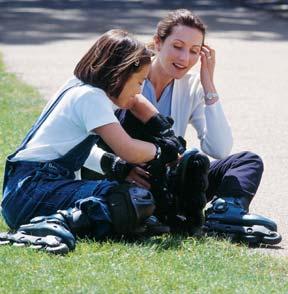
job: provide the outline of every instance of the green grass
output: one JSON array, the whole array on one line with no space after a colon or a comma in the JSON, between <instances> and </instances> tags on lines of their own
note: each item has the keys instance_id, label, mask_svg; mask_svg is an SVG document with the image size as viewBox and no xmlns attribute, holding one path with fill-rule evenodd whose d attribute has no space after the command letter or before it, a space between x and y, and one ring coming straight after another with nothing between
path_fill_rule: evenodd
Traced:
<instances>
[{"instance_id":1,"label":"green grass","mask_svg":"<svg viewBox=\"0 0 288 294\"><path fill-rule=\"evenodd\" d=\"M288 259L256 254L244 246L234 245L226 241L222 241L209 238L198 240L177 236L166 236L159 238L155 237L142 242L135 243L115 242L109 241L101 243L86 241L79 242L75 251L65 256L52 256L43 252L37 252L32 249L7 246L0 247L0 293L172 293L288 293ZM13 74L5 73L3 65L0 61L0 151L0 166L2 174L6 156L13 151L20 142L41 110L44 104L35 90L19 81ZM0 230L8 230L2 219L0 225Z\"/></svg>"}]
</instances>

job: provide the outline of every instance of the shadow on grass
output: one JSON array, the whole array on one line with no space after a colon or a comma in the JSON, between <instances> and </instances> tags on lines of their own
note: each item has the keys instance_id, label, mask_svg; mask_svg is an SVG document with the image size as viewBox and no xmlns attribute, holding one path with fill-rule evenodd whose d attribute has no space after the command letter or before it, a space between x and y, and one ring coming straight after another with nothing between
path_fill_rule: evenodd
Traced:
<instances>
[{"instance_id":1,"label":"shadow on grass","mask_svg":"<svg viewBox=\"0 0 288 294\"><path fill-rule=\"evenodd\" d=\"M158 236L146 237L139 238L111 239L109 241L122 244L136 245L146 247L153 247L156 251L175 250L183 248L185 242L189 242L189 244L200 245L215 243L219 243L218 242L232 245L241 246L248 248L252 250L256 249L261 252L263 250L280 250L284 248L280 245L256 244L248 244L247 242L236 239L232 239L228 235L222 234L224 235L210 235L204 234L200 236L193 236L186 234L176 233L171 234L166 234Z\"/></svg>"},{"instance_id":2,"label":"shadow on grass","mask_svg":"<svg viewBox=\"0 0 288 294\"><path fill-rule=\"evenodd\" d=\"M123 238L121 239L111 238L102 242L116 243L115 244L138 246L145 247L150 247L159 252L169 250L178 250L185 247L185 243L187 243L199 246L200 245L208 245L214 243L229 245L234 245L243 247L248 248L252 250L256 249L261 251L262 250L279 250L284 248L278 245L267 245L263 244L253 245L246 242L236 241L231 240L231 238L217 235L211 236L204 235L200 237L191 236L184 234L165 234L161 236L146 237L138 238ZM90 239L85 240L89 242L95 242Z\"/></svg>"}]
</instances>

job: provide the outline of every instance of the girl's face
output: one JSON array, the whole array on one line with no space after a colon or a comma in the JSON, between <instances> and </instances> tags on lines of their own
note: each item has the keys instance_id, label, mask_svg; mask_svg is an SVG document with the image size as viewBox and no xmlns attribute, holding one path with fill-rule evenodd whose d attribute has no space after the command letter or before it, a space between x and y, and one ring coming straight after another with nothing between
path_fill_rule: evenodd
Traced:
<instances>
[{"instance_id":1,"label":"girl's face","mask_svg":"<svg viewBox=\"0 0 288 294\"><path fill-rule=\"evenodd\" d=\"M135 97L136 94L140 94L141 92L141 88L143 81L147 78L150 66L151 65L145 65L141 67L140 71L137 72L131 75L117 99L115 98L111 98L114 104L123 109L129 109L133 104Z\"/></svg>"},{"instance_id":2,"label":"girl's face","mask_svg":"<svg viewBox=\"0 0 288 294\"><path fill-rule=\"evenodd\" d=\"M197 62L199 58L202 45L203 41L203 35L201 31L196 28L191 28L187 26L179 25L173 28L172 33L162 42L156 35L155 40L155 46L158 53L157 58L161 65L164 71L170 78L175 79L179 79L183 77Z\"/></svg>"}]
</instances>

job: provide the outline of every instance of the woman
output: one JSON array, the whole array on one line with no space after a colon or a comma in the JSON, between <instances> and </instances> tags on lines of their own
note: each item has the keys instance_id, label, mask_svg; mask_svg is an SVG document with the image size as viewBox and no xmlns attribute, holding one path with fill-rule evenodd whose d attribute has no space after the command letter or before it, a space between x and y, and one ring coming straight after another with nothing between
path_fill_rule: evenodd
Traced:
<instances>
[{"instance_id":1,"label":"woman","mask_svg":"<svg viewBox=\"0 0 288 294\"><path fill-rule=\"evenodd\" d=\"M125 185L119 186L117 182L78 180L74 174L85 164L92 169L99 164L94 147L100 136L115 153L126 161L136 164L161 159L164 163L177 159L179 145L176 138L171 137L167 140L158 140L156 145L131 138L123 129L114 114L115 107L128 109L144 123L149 121L157 112L153 106L139 95L142 83L147 77L151 60L151 54L147 48L123 30L111 30L101 36L79 62L74 71L75 76L66 83L46 107L16 152L7 158L3 192L2 213L5 220L11 229L15 229L38 216L56 215L52 217L33 219L31 227L20 227L21 232L29 233L40 236L49 234L53 235L55 224L61 224L56 234L65 239L73 240L69 231L82 233L85 229L95 238L103 238L115 230L120 233L128 233L134 230L136 226L152 214L154 207L153 198L148 191L133 186ZM76 202L77 209L72 211L68 208L74 208ZM69 241L70 249L75 245ZM101 163L105 167L110 162ZM54 214L59 210L65 210L60 213Z\"/></svg>"},{"instance_id":2,"label":"woman","mask_svg":"<svg viewBox=\"0 0 288 294\"><path fill-rule=\"evenodd\" d=\"M203 152L219 160L211 162L208 175L209 184L206 194L208 202L215 196L212 207L207 213L206 224L210 227L214 221L226 224L233 222L239 225L235 230L241 234L241 226L260 225L273 231L277 230L276 224L267 218L247 214L249 205L259 186L263 170L263 162L259 156L250 152L243 152L228 156L232 147L232 139L231 130L223 111L214 81L215 57L215 50L205 44L205 26L200 19L189 11L184 9L180 9L171 12L158 23L157 30L151 45L155 53L147 78L143 84L142 93L163 115L172 117L174 121L173 128L177 136L184 136L188 123L192 124L197 132ZM135 175L135 171L129 175L129 179L139 183L143 186L147 186L140 174ZM122 125L129 129L131 115L127 112ZM191 69L200 61L200 73L192 73ZM256 236L250 238L251 242L264 241Z\"/></svg>"},{"instance_id":3,"label":"woman","mask_svg":"<svg viewBox=\"0 0 288 294\"><path fill-rule=\"evenodd\" d=\"M230 128L223 112L214 81L215 57L215 50L205 44L205 27L199 18L187 10L181 9L170 13L159 22L153 44L155 55L147 78L144 83L142 93L164 116L171 115L174 120L173 128L177 136L184 136L187 126L190 122L196 130L201 143L201 149L207 154L220 160L212 161L210 166L208 175L209 185L206 194L208 202L216 196L206 218L210 227L216 221L231 224L236 218L239 225L246 226L261 225L273 231L277 230L276 224L270 220L262 217L247 214L249 205L259 186L263 170L263 162L259 156L250 152L243 152L229 156L232 146L232 137ZM196 64L200 59L200 75L189 72ZM250 238L251 242L264 241L256 238ZM274 242L278 243L281 239L277 237Z\"/></svg>"}]
</instances>

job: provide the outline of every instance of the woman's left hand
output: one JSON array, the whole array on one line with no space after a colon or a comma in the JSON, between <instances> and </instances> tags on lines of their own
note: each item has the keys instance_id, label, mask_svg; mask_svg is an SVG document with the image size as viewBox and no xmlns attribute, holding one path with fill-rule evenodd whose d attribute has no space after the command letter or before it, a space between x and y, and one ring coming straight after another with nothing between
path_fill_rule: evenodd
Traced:
<instances>
[{"instance_id":1,"label":"woman's left hand","mask_svg":"<svg viewBox=\"0 0 288 294\"><path fill-rule=\"evenodd\" d=\"M203 45L200 53L201 57L201 65L200 76L202 85L204 89L205 93L212 92L216 92L216 90L214 84L214 79L215 59L215 50L210 47L207 45Z\"/></svg>"}]
</instances>

